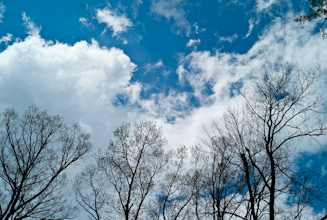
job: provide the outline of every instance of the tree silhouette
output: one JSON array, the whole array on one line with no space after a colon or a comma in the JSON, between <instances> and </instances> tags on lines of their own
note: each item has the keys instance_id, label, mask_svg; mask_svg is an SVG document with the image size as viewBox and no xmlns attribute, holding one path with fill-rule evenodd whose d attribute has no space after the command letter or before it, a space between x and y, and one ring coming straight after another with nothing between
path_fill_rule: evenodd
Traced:
<instances>
[{"instance_id":1,"label":"tree silhouette","mask_svg":"<svg viewBox=\"0 0 327 220\"><path fill-rule=\"evenodd\" d=\"M89 139L89 135L82 133L77 123L70 127L66 126L59 116L49 116L46 111L40 112L35 106L31 106L21 118L14 109L5 109L1 115L0 134L0 219L4 220L11 219L63 219L73 217L75 209L66 202L67 197L65 188L67 181L64 171L78 160L90 150L91 146Z\"/></svg>"},{"instance_id":2,"label":"tree silhouette","mask_svg":"<svg viewBox=\"0 0 327 220\"><path fill-rule=\"evenodd\" d=\"M222 125L217 127L217 134L223 137L227 137L232 150L238 155L238 166L242 169L247 188L249 214L252 219L268 218L272 220L279 214L283 212L283 207L277 207L275 202L277 197L294 192L290 189L295 185L301 186L305 189L312 187L312 183L302 182L303 178L292 168L293 159L299 151L293 144L305 138L319 144L318 136L326 136L327 132L326 119L326 113L323 100L316 91L317 82L321 79L321 73L319 67L308 71L304 71L296 67L285 65L279 71L271 70L266 70L257 78L253 80L249 85L245 85L241 93L245 104L239 109L230 109L226 112ZM313 193L305 195L314 197L319 195Z\"/></svg>"},{"instance_id":3,"label":"tree silhouette","mask_svg":"<svg viewBox=\"0 0 327 220\"><path fill-rule=\"evenodd\" d=\"M166 139L163 136L161 129L156 127L153 122L140 122L135 124L132 132L130 129L131 125L124 123L114 131L115 140L111 140L107 149L104 153L99 152L97 156L97 171L103 175L104 179L94 178L95 179L79 178L77 184L87 185L92 188L90 194L86 195L83 188L75 187L77 199L84 209L85 209L96 219L101 219L96 215L106 208L108 217L112 214L113 218L139 219L146 214L145 210L147 199L149 195L156 185L158 177L165 169L170 157L171 153L165 153L163 147L166 143ZM96 197L97 194L109 198L108 202L101 208L104 203ZM92 178L91 173L96 171L85 171L88 176ZM112 193L107 192L110 186ZM107 188L100 187L107 185Z\"/></svg>"}]
</instances>

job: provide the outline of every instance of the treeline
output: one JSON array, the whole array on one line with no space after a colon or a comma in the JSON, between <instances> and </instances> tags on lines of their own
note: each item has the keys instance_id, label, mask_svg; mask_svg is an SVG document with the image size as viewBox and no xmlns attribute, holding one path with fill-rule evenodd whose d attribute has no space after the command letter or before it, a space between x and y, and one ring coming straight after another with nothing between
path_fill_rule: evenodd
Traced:
<instances>
[{"instance_id":1,"label":"treeline","mask_svg":"<svg viewBox=\"0 0 327 220\"><path fill-rule=\"evenodd\" d=\"M137 122L133 126L125 122L115 130L107 149L94 154L95 164L88 164L84 170L76 176L73 186L78 206L85 211L90 219L170 219L297 219L305 218L307 208L315 203L326 204L326 177L321 175L322 170L303 165L297 167L295 161L302 149L295 144L312 142L320 144L319 137L327 136L326 109L324 101L317 91L319 80L325 79L319 68L305 71L290 65L282 67L279 71L264 70L260 76L252 79L250 84L244 84L241 92L242 102L237 106L226 109L224 116L206 129L207 137L202 143L191 146L181 146L173 151L165 150L167 142L161 129L153 122ZM13 109L5 109L1 116L0 141L0 219L60 219L75 218L76 210L72 204L66 201L65 192L67 182L65 172L67 168L79 160L91 150L89 135L83 133L77 124L67 127L59 116L50 116L45 112L41 112L32 105L21 118ZM321 145L322 155L325 146Z\"/></svg>"}]
</instances>

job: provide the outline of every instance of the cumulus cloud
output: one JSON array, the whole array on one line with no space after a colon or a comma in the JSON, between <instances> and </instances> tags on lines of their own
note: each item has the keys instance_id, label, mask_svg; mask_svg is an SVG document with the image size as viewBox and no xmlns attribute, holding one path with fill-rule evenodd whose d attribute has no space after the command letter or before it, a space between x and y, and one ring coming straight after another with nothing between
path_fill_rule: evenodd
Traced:
<instances>
[{"instance_id":1,"label":"cumulus cloud","mask_svg":"<svg viewBox=\"0 0 327 220\"><path fill-rule=\"evenodd\" d=\"M99 23L105 23L107 28L111 29L113 32L112 36L116 36L121 33L124 32L126 32L128 28L133 26L132 21L123 14L124 15L119 15L114 11L113 11L107 7L103 9L98 9L96 13L96 17Z\"/></svg>"},{"instance_id":2,"label":"cumulus cloud","mask_svg":"<svg viewBox=\"0 0 327 220\"><path fill-rule=\"evenodd\" d=\"M188 43L185 45L188 47L196 46L195 47L201 43L201 40L199 39L189 39Z\"/></svg>"},{"instance_id":3,"label":"cumulus cloud","mask_svg":"<svg viewBox=\"0 0 327 220\"><path fill-rule=\"evenodd\" d=\"M220 37L219 40L220 42L224 42L225 41L231 43L237 39L238 37L237 33L236 35L235 33L234 35L226 37Z\"/></svg>"},{"instance_id":4,"label":"cumulus cloud","mask_svg":"<svg viewBox=\"0 0 327 220\"><path fill-rule=\"evenodd\" d=\"M30 19L31 18L27 16L25 12L23 12L22 15L22 20L24 21L24 25L26 28L26 33L30 35L36 36L39 35L39 34L41 30L41 26L39 27L36 26L34 22Z\"/></svg>"},{"instance_id":5,"label":"cumulus cloud","mask_svg":"<svg viewBox=\"0 0 327 220\"><path fill-rule=\"evenodd\" d=\"M118 106L114 104L118 94L127 94L136 96L140 86L129 83L136 66L123 51L114 47L110 48L100 47L95 40L90 44L85 41L81 41L71 45L58 42L54 43L43 39L39 36L31 35L22 41L16 41L0 53L0 107L13 106L19 110L26 109L28 105L34 103L42 109L48 109L53 113L63 115L68 122L79 121L88 131L92 131L93 138L99 136L106 137L106 133L111 133L115 126L125 120L128 114Z\"/></svg>"},{"instance_id":6,"label":"cumulus cloud","mask_svg":"<svg viewBox=\"0 0 327 220\"><path fill-rule=\"evenodd\" d=\"M7 43L10 42L12 39L12 34L7 33L6 35L1 37L0 40L0 44L3 42L5 42L5 44L9 44Z\"/></svg>"},{"instance_id":7,"label":"cumulus cloud","mask_svg":"<svg viewBox=\"0 0 327 220\"><path fill-rule=\"evenodd\" d=\"M166 18L168 20L173 19L175 23L173 27L173 29L176 34L180 34L184 31L188 37L191 31L191 26L187 19L186 18L186 13L184 9L183 10L183 6L185 2L184 0L153 0L152 3L151 8L151 12L158 15L158 16L162 16Z\"/></svg>"},{"instance_id":8,"label":"cumulus cloud","mask_svg":"<svg viewBox=\"0 0 327 220\"><path fill-rule=\"evenodd\" d=\"M239 102L240 97L231 95L232 85L245 81L254 73L265 67L287 62L300 64L302 68L307 69L320 63L322 71L327 71L327 50L321 45L327 45L321 38L320 33L312 34L315 27L314 21L301 30L293 21L294 17L291 13L285 18L276 18L272 25L268 26L250 50L244 54L203 51L194 51L182 57L176 73L181 84L188 83L194 91L180 92L172 90L167 94L153 94L149 99L143 99L140 94L144 86L139 83L130 83L136 66L122 50L114 47L110 48L102 47L94 40L91 44L81 40L73 45L43 40L39 34L41 29L36 26L23 12L23 18L28 36L25 40L16 41L0 52L0 107L15 106L15 108L23 110L32 103L36 104L42 109L48 109L51 114L59 114L65 117L66 122L79 121L84 129L92 133L92 138L97 147L104 147L107 143L114 128L123 121L144 120L153 120L163 127L164 133L167 137L171 148L175 148L182 143L189 145L199 143L205 135L202 125L209 125L213 119L219 118L224 111L225 107ZM126 30L133 25L127 17L120 16L106 8L97 12L97 19L113 30L113 37ZM185 12L179 12L177 5L183 1L171 0L153 2L152 11L158 14L154 9L162 4L176 2L176 11L161 11L162 15L168 19L178 19L177 12L182 14L185 20ZM190 98L194 96L199 102L201 106L189 109ZM165 67L161 59L148 67L153 69ZM118 104L120 97L127 97L130 106L122 106ZM2 42L9 42L13 36L7 34ZM171 5L161 6L161 9L168 9ZM191 41L190 46L196 44L198 40ZM126 18L125 23L121 22L120 18ZM251 22L248 33L251 33ZM210 87L210 92L205 90ZM106 19L111 16L111 20Z\"/></svg>"},{"instance_id":9,"label":"cumulus cloud","mask_svg":"<svg viewBox=\"0 0 327 220\"><path fill-rule=\"evenodd\" d=\"M91 132L94 139L102 139L123 121L146 120L154 120L162 126L172 147L176 147L182 143L189 145L199 143L204 136L203 125L208 125L212 120L221 117L225 107L238 102L239 96L231 96L231 88L236 84L244 81L254 73L269 65L273 66L277 63L283 63L287 62L300 64L303 68L308 69L317 64L321 64L322 70L327 70L327 65L324 59L327 53L321 45L325 44L319 33L311 34L315 27L313 22L303 30L293 22L294 15L290 15L284 19L277 18L272 25L267 27L258 40L248 52L244 54L202 51L194 51L180 59L180 64L176 71L181 85L186 83L192 87L192 91L180 92L172 90L165 94L154 94L145 100L140 95L144 85L137 83L131 84L130 80L136 67L121 49L100 47L95 40L90 44L83 41L71 45L49 42L36 35L31 35L24 40L15 42L0 53L0 106L20 106L24 110L28 104L34 103L41 107L64 116L72 121L78 121ZM148 67L160 69L164 68L164 63L160 60ZM190 108L190 101L194 96L199 102L199 106ZM128 105L120 105L119 100L126 97Z\"/></svg>"}]
</instances>

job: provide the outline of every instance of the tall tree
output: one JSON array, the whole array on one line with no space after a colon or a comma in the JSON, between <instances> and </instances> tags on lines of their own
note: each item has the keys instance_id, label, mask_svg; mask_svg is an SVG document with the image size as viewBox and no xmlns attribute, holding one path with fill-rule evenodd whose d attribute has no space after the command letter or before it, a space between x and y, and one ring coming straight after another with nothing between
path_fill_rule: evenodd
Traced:
<instances>
[{"instance_id":1,"label":"tall tree","mask_svg":"<svg viewBox=\"0 0 327 220\"><path fill-rule=\"evenodd\" d=\"M214 220L232 219L236 217L241 217L237 213L241 203L238 201L243 198L242 194L245 186L240 174L241 172L237 159L237 153L231 148L235 147L230 145L232 142L226 137L215 134L219 124L213 123L213 133L209 134L209 139L204 141L205 144L209 149L204 158L208 167L204 173L204 188L203 186L204 195L202 199L205 204L206 215L210 217Z\"/></svg>"},{"instance_id":2,"label":"tall tree","mask_svg":"<svg viewBox=\"0 0 327 220\"><path fill-rule=\"evenodd\" d=\"M148 208L149 212L149 217L152 219L177 220L178 219L194 219L194 216L191 210L192 205L192 201L198 192L201 187L202 181L201 171L198 169L194 169L189 163L188 153L189 149L185 146L181 146L174 153L174 157L170 160L169 167L165 174L159 183L156 195L152 202Z\"/></svg>"},{"instance_id":3,"label":"tall tree","mask_svg":"<svg viewBox=\"0 0 327 220\"><path fill-rule=\"evenodd\" d=\"M312 187L300 182L301 178L297 178L296 172L292 169L292 159L299 150L292 144L297 143L302 139L305 138L319 143L318 137L327 135L326 117L326 111L323 100L317 92L316 86L322 75L320 69L316 68L309 71L304 71L296 67L287 65L281 67L280 71L268 70L264 71L260 76L245 87L241 94L244 99L244 105L242 111L237 111L229 110L225 116L223 128L219 132L230 139L233 142L231 144L238 153L241 162L243 166L243 170L248 189L249 205L248 205L252 219L258 219L265 216L272 220L281 210L277 210L276 199L279 195L291 192L290 188L293 180L303 187Z\"/></svg>"},{"instance_id":4,"label":"tall tree","mask_svg":"<svg viewBox=\"0 0 327 220\"><path fill-rule=\"evenodd\" d=\"M37 107L31 105L21 118L14 109L7 109L2 112L0 126L0 219L4 220L11 219L60 219L71 218L74 210L67 201L65 186L67 182L65 172L67 169L89 151L91 147L89 140L89 135L82 132L77 123L70 127L66 126L59 116L49 116L46 111L40 112Z\"/></svg>"},{"instance_id":5,"label":"tall tree","mask_svg":"<svg viewBox=\"0 0 327 220\"><path fill-rule=\"evenodd\" d=\"M171 155L171 153L166 153L163 148L166 143L165 139L160 128L157 128L155 123L151 122L140 122L135 124L131 132L131 125L124 123L114 131L114 135L115 139L110 141L108 148L104 153L100 152L97 156L97 170L86 170L82 176L86 176L86 178L77 178L77 185L82 184L88 187L91 193L86 195L82 188L75 187L77 199L82 207L87 210L93 219L102 219L109 216L113 218L133 219L135 220L143 218L146 213L146 208L147 199L154 188L157 184L158 178L165 169ZM108 214L102 217L99 214L105 209ZM102 174L103 178L96 178L97 171ZM104 197L110 198L106 204L102 202Z\"/></svg>"},{"instance_id":6,"label":"tall tree","mask_svg":"<svg viewBox=\"0 0 327 220\"><path fill-rule=\"evenodd\" d=\"M111 199L107 192L110 188L107 183L103 174L96 165L90 164L80 173L76 177L73 186L77 202L88 214L89 219L99 220L104 219L109 219L109 217L106 208L107 204L111 201Z\"/></svg>"}]
</instances>

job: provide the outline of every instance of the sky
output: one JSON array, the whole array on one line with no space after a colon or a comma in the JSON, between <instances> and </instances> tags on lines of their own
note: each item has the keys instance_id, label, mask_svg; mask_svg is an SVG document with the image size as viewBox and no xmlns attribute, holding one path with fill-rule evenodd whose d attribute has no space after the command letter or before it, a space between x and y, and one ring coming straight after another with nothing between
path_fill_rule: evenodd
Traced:
<instances>
[{"instance_id":1,"label":"sky","mask_svg":"<svg viewBox=\"0 0 327 220\"><path fill-rule=\"evenodd\" d=\"M123 1L87 0L50 0L46 1L36 0L23 1L13 0L0 0L0 108L13 107L22 114L31 103L53 114L60 114L68 124L78 121L84 130L90 133L95 149L100 148L104 149L112 136L112 131L123 122L133 122L141 120L154 120L161 127L168 140L167 149L173 149L182 144L189 145L200 143L205 136L204 127L221 117L226 107L236 105L240 98L237 94L244 82L263 69L287 63L297 64L301 69L308 70L318 65L325 74L327 70L327 41L322 39L320 29L327 27L326 22L319 20L306 23L302 29L293 19L309 8L308 2L304 0L234 0L230 1L216 0L205 1L167 0L127 0ZM320 146L302 146L304 152L313 154L319 152ZM321 82L321 92L326 88L326 82Z\"/></svg>"}]
</instances>

